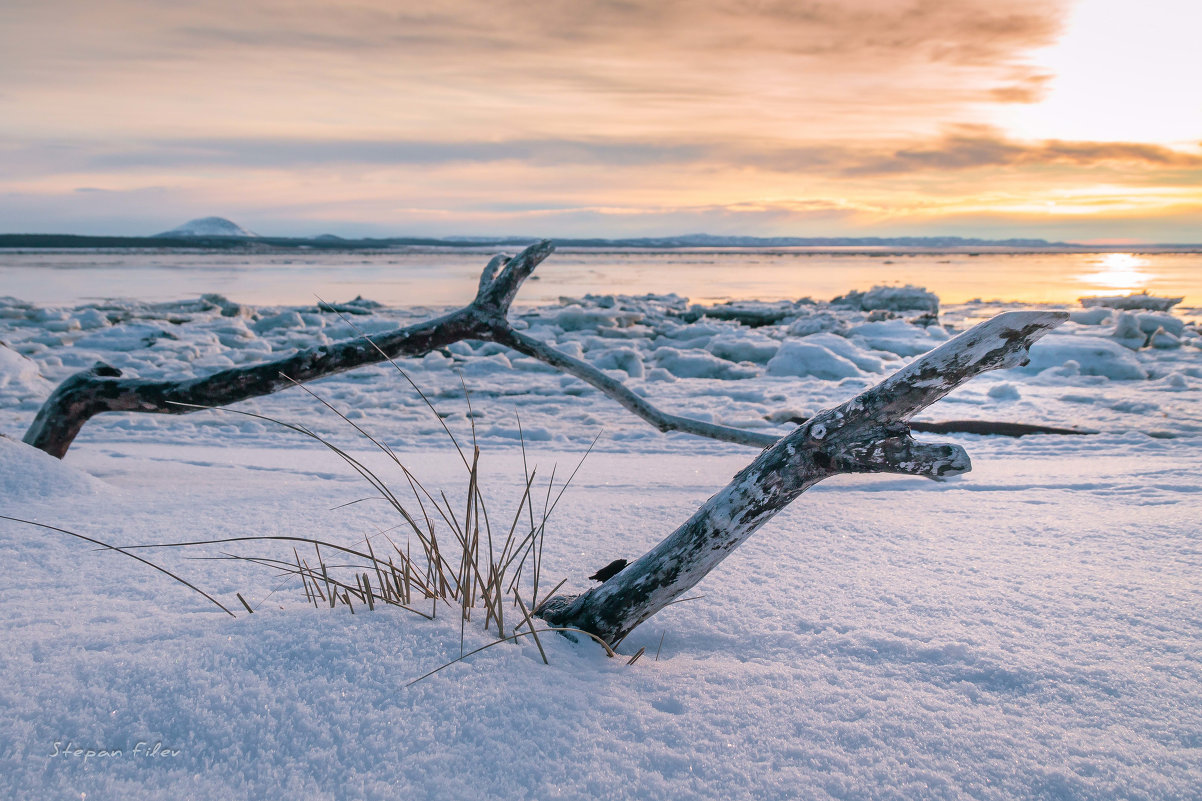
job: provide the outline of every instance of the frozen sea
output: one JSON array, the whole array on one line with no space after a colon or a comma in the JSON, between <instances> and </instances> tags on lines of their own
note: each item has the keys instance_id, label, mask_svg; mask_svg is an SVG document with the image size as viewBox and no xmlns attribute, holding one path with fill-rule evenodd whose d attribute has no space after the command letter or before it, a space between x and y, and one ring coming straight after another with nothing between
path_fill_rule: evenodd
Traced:
<instances>
[{"instance_id":1,"label":"frozen sea","mask_svg":"<svg viewBox=\"0 0 1202 801\"><path fill-rule=\"evenodd\" d=\"M942 482L895 476L839 476L810 489L697 586L696 598L656 614L622 643L618 660L590 644L544 636L549 666L529 639L489 649L410 687L411 680L494 637L447 607L432 621L398 608L314 609L297 581L223 554L290 559L293 554L258 545L154 551L155 560L228 603L236 619L141 563L46 529L0 520L5 581L0 611L0 799L310 798L315 799L1189 799L1202 798L1202 315L1197 254L607 254L554 253L524 288L510 320L529 335L594 364L665 410L767 433L787 433L795 420L842 402L984 318L1014 308L1063 308L1072 319L1033 348L1029 366L980 375L922 414L924 420L1002 420L1090 430L1087 436L920 436L962 444L975 462L973 472ZM99 415L60 462L18 441L54 384L100 360L138 377L192 377L414 322L471 297L487 252L364 255L0 253L0 436L0 512L126 546L268 533L387 548L397 520L330 451L274 424L227 413ZM422 480L461 508L467 476L441 425L481 447L481 479L494 519L513 520L529 465L558 488L596 436L601 436L551 518L543 554L543 582L582 592L591 573L617 557L633 558L661 539L757 454L754 449L656 431L589 386L497 346L473 341L401 363L439 411L436 418L390 365L369 367L312 383L314 392L388 444ZM291 389L237 408L306 425L366 461L371 446L310 396ZM828 306L848 290L911 283L939 295L939 314ZM1082 308L1076 297L1143 291L1186 298L1169 313ZM338 302L360 295L381 303L348 321L317 309L314 295ZM732 298L775 313L756 328L723 317Z\"/></svg>"}]
</instances>

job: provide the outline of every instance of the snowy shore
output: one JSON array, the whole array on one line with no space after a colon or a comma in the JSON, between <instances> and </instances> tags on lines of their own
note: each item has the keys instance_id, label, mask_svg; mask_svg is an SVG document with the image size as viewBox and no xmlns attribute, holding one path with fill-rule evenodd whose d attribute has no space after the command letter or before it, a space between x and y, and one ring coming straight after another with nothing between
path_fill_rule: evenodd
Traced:
<instances>
[{"instance_id":1,"label":"snowy shore","mask_svg":"<svg viewBox=\"0 0 1202 801\"><path fill-rule=\"evenodd\" d=\"M1072 321L1036 346L1029 367L979 377L924 414L924 420L981 419L1081 427L1100 435L1005 438L949 435L973 456L974 472L943 483L887 476L841 477L810 490L697 587L704 597L665 609L622 643L622 653L648 652L631 667L590 645L549 637L547 667L532 643L493 648L407 689L407 682L459 655L459 624L453 613L428 621L400 610L313 610L298 587L249 564L187 558L220 553L160 552L155 558L226 600L241 592L257 611L234 619L139 563L47 531L0 520L8 586L0 610L9 654L0 668L0 796L7 798L388 798L1192 798L1202 784L1202 568L1199 561L1197 448L1202 437L1202 311L1128 312L1074 307ZM33 519L122 545L282 532L352 542L387 523L371 503L331 509L367 494L361 481L299 435L216 411L183 416L103 415L90 422L63 463L16 443L54 383L99 359L140 377L187 377L355 335L344 319L312 308L252 308L213 297L170 304L111 303L60 309L0 298L0 435L0 514ZM776 303L698 310L681 298L597 296L514 313L526 332L612 372L665 410L772 433L856 393L973 323L1012 306L967 303L938 311ZM524 486L515 412L541 476L573 466L598 430L603 435L552 519L543 571L572 590L610 559L635 556L660 539L754 455L750 449L657 432L584 384L493 345L461 343L405 366L463 441L471 435L459 374L467 385L497 516L511 515ZM315 391L395 447L429 484L461 493L465 476L438 422L389 365L315 382ZM290 391L240 407L310 426L356 448L353 431L303 393ZM362 307L353 324L372 334L429 316L433 310ZM490 640L477 626L466 629L469 649Z\"/></svg>"}]
</instances>

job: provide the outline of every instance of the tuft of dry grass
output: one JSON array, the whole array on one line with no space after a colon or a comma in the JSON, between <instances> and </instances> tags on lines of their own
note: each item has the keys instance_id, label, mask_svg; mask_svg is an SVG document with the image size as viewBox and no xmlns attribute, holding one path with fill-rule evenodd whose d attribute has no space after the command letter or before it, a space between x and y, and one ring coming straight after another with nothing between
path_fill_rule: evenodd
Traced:
<instances>
[{"instance_id":1,"label":"tuft of dry grass","mask_svg":"<svg viewBox=\"0 0 1202 801\"><path fill-rule=\"evenodd\" d=\"M245 410L215 407L214 411L245 416L278 425L316 441L338 457L367 483L373 494L340 505L347 506L369 501L384 501L397 516L395 525L380 528L351 547L315 538L288 536L244 536L133 547L182 547L233 543L283 541L313 547L313 564L293 546L290 560L225 553L216 558L241 560L272 569L284 578L268 595L293 582L297 583L307 602L316 607L346 605L350 611L395 606L430 620L450 610L460 621L460 658L464 658L466 626L483 615L483 630L494 630L498 643L532 635L545 663L547 658L529 612L563 585L563 580L543 594L543 553L548 521L599 437L594 439L566 480L557 486L554 466L544 490L536 485L537 467L530 467L521 419L516 417L522 456L522 492L512 519L497 532L492 528L488 501L481 485L480 454L470 391L459 375L471 428L470 457L427 395L393 359L386 359L415 392L438 421L465 468L466 487L456 503L443 488L432 492L390 446L308 387L282 375L347 425L398 472L403 491L398 491L360 458L307 427ZM321 550L338 553L340 563L327 562ZM517 620L511 633L507 632L506 615ZM524 625L529 629L521 635L516 632ZM397 530L406 535L402 545ZM365 340L379 349L364 333Z\"/></svg>"},{"instance_id":2,"label":"tuft of dry grass","mask_svg":"<svg viewBox=\"0 0 1202 801\"><path fill-rule=\"evenodd\" d=\"M611 646L588 632L558 627L536 628L530 610L538 607L543 580L543 551L548 521L600 435L592 442L566 480L557 487L554 467L543 491L536 486L537 469L529 466L521 419L517 418L522 457L522 493L509 525L494 533L481 480L479 447L470 393L460 374L471 430L470 458L430 399L394 360L385 356L437 419L465 467L466 488L456 504L445 490L431 491L393 449L302 383L282 375L336 416L396 468L405 490L398 491L362 459L305 426L241 409L176 404L244 416L277 425L316 441L338 457L367 483L373 493L333 508L341 508L368 501L385 501L398 520L349 546L318 538L286 535L251 535L117 547L77 533L31 521L5 518L65 533L143 562L200 594L233 617L233 611L185 579L136 554L133 550L226 545L237 543L286 543L292 546L290 557L254 556L228 552L197 558L237 560L272 570L280 578L257 603L261 607L271 595L291 584L316 608L347 607L350 613L396 607L431 621L447 610L460 617L460 657L420 677L416 682L491 646L532 636L544 663L549 663L539 633L554 632L582 634L599 642L610 656L616 656ZM495 641L465 653L466 625L483 615L483 630L495 630ZM234 594L249 615L255 611L241 592ZM549 598L566 582L565 578L540 597ZM506 627L506 614L517 622L509 632ZM330 553L337 554L337 563L326 560ZM383 354L362 330L363 338ZM300 555L302 544L312 557Z\"/></svg>"},{"instance_id":3,"label":"tuft of dry grass","mask_svg":"<svg viewBox=\"0 0 1202 801\"><path fill-rule=\"evenodd\" d=\"M522 435L523 464L522 493L513 517L501 534L493 531L480 475L481 452L473 429L471 456L460 450L466 469L466 488L458 504L443 490L431 491L388 445L307 388L302 387L390 460L409 490L400 493L359 457L306 427L245 410L221 409L217 411L257 418L302 434L325 446L366 481L375 493L340 506L372 500L385 501L398 518L397 525L377 530L352 547L317 538L283 535L254 535L132 546L126 549L185 547L256 542L291 542L313 547L312 564L293 546L290 559L224 553L216 558L240 560L268 568L296 582L306 601L316 607L346 605L350 609L396 606L431 620L449 606L461 621L461 650L466 625L483 614L483 629L494 629L499 638L506 637L506 615L520 615L518 624L530 622L529 609L536 607L542 582L542 554L549 518L592 446L566 481L557 487L553 475L547 483L539 510L534 503L537 468L529 469ZM322 549L339 554L339 563L328 561ZM398 528L406 533L404 545L399 544ZM528 591L529 604L521 595Z\"/></svg>"}]
</instances>

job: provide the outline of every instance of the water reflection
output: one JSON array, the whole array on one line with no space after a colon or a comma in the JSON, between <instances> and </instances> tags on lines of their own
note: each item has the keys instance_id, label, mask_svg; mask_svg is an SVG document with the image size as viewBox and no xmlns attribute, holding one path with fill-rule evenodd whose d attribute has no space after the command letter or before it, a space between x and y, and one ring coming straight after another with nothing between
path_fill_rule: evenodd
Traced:
<instances>
[{"instance_id":1,"label":"water reflection","mask_svg":"<svg viewBox=\"0 0 1202 801\"><path fill-rule=\"evenodd\" d=\"M1185 306L1202 303L1202 253L1082 253L892 252L866 253L769 249L738 251L685 251L577 250L566 248L556 253L520 291L518 305L554 303L562 296L579 297L587 293L677 293L701 304L731 299L830 299L854 289L865 291L878 284L924 286L948 305L974 299L1075 304L1082 295L1124 294L1145 289L1157 295L1186 296ZM471 300L482 268L494 251L482 248L360 252L282 253L69 251L0 252L0 293L40 304L71 305L109 296L167 302L214 292L251 305L313 304L315 294L333 302L361 295L388 305L458 306Z\"/></svg>"},{"instance_id":2,"label":"water reflection","mask_svg":"<svg viewBox=\"0 0 1202 801\"><path fill-rule=\"evenodd\" d=\"M1148 260L1129 253L1111 253L1102 256L1096 261L1099 271L1079 276L1079 280L1093 290L1105 290L1127 292L1147 289L1154 276L1145 269L1149 266Z\"/></svg>"}]
</instances>

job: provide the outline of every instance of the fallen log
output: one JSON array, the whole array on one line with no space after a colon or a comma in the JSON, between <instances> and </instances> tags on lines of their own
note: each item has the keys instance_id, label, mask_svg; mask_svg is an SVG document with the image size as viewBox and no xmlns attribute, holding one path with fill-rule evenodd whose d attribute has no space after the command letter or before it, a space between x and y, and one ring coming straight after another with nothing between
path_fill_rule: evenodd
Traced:
<instances>
[{"instance_id":1,"label":"fallen log","mask_svg":"<svg viewBox=\"0 0 1202 801\"><path fill-rule=\"evenodd\" d=\"M771 446L696 511L693 516L655 547L593 589L576 596L554 596L544 601L534 613L555 626L580 628L616 646L635 627L693 587L741 543L807 489L825 478L844 473L887 472L938 478L967 472L971 466L967 453L958 445L918 443L911 438L908 419L980 372L1025 364L1030 344L1069 317L1063 312L1008 312L980 324L921 357L881 383L832 410L821 412Z\"/></svg>"}]
</instances>

